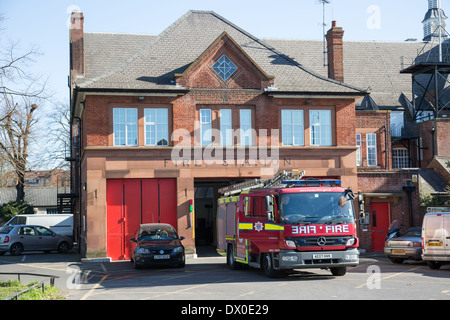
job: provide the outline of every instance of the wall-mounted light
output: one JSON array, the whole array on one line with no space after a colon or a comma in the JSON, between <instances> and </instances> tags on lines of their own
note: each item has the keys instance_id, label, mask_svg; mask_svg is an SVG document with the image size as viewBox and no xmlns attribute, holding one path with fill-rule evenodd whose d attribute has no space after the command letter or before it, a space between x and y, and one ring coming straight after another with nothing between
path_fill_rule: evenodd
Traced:
<instances>
[{"instance_id":1,"label":"wall-mounted light","mask_svg":"<svg viewBox=\"0 0 450 320\"><path fill-rule=\"evenodd\" d=\"M138 96L138 101L144 101L144 98L146 97L142 96Z\"/></svg>"},{"instance_id":2,"label":"wall-mounted light","mask_svg":"<svg viewBox=\"0 0 450 320\"><path fill-rule=\"evenodd\" d=\"M86 181L85 184L84 182L82 187L85 192L87 188L87 186Z\"/></svg>"}]
</instances>

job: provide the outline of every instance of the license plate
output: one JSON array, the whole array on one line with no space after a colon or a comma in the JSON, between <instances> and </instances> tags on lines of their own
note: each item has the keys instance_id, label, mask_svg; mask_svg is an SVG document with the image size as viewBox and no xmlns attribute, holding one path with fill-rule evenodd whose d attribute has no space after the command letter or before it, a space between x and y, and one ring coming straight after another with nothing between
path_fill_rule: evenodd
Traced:
<instances>
[{"instance_id":1,"label":"license plate","mask_svg":"<svg viewBox=\"0 0 450 320\"><path fill-rule=\"evenodd\" d=\"M393 249L392 252L392 254L398 254L403 255L405 254L405 250L403 249Z\"/></svg>"},{"instance_id":2,"label":"license plate","mask_svg":"<svg viewBox=\"0 0 450 320\"><path fill-rule=\"evenodd\" d=\"M428 241L427 246L441 246L443 245L442 242L429 242Z\"/></svg>"},{"instance_id":3,"label":"license plate","mask_svg":"<svg viewBox=\"0 0 450 320\"><path fill-rule=\"evenodd\" d=\"M156 255L155 254L154 259L170 259L170 255Z\"/></svg>"},{"instance_id":4,"label":"license plate","mask_svg":"<svg viewBox=\"0 0 450 320\"><path fill-rule=\"evenodd\" d=\"M313 254L313 259L330 259L332 258L332 254Z\"/></svg>"}]
</instances>

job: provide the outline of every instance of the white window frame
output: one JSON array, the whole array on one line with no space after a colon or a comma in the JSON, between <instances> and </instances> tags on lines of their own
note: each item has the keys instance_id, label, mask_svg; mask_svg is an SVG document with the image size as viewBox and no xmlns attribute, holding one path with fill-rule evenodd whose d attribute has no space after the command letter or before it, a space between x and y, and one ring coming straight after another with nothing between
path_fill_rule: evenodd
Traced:
<instances>
[{"instance_id":1,"label":"white window frame","mask_svg":"<svg viewBox=\"0 0 450 320\"><path fill-rule=\"evenodd\" d=\"M212 144L212 114L211 109L199 109L200 131L200 145L203 146L207 146Z\"/></svg>"},{"instance_id":2,"label":"white window frame","mask_svg":"<svg viewBox=\"0 0 450 320\"><path fill-rule=\"evenodd\" d=\"M331 110L309 110L310 124L310 146L332 146L332 131L331 114ZM313 122L313 114L317 112L318 114L318 122Z\"/></svg>"},{"instance_id":3,"label":"white window frame","mask_svg":"<svg viewBox=\"0 0 450 320\"><path fill-rule=\"evenodd\" d=\"M376 133L367 133L366 136L366 142L367 162L367 166L377 166L377 148L376 137ZM373 155L373 160L372 158Z\"/></svg>"},{"instance_id":4,"label":"white window frame","mask_svg":"<svg viewBox=\"0 0 450 320\"><path fill-rule=\"evenodd\" d=\"M220 112L220 122L221 140L221 144L224 146L232 146L233 144L233 140L232 119L232 110L230 109L221 109Z\"/></svg>"},{"instance_id":5,"label":"white window frame","mask_svg":"<svg viewBox=\"0 0 450 320\"><path fill-rule=\"evenodd\" d=\"M408 149L406 148L393 148L392 150L393 168L396 169L406 168L410 167L409 164L409 160ZM401 152L401 154L398 153Z\"/></svg>"},{"instance_id":6,"label":"white window frame","mask_svg":"<svg viewBox=\"0 0 450 320\"><path fill-rule=\"evenodd\" d=\"M304 146L304 110L288 109L282 109L281 112L282 141L282 146ZM296 132L300 135L297 137Z\"/></svg>"},{"instance_id":7,"label":"white window frame","mask_svg":"<svg viewBox=\"0 0 450 320\"><path fill-rule=\"evenodd\" d=\"M137 108L113 108L113 142L114 146L138 146L138 112ZM124 116L123 119L118 119L120 110L124 112ZM129 113L133 110L135 114ZM119 125L122 129L124 130L119 130ZM118 135L123 133L123 137ZM135 136L132 134L135 133Z\"/></svg>"},{"instance_id":8,"label":"white window frame","mask_svg":"<svg viewBox=\"0 0 450 320\"><path fill-rule=\"evenodd\" d=\"M145 146L169 146L169 129L168 108L144 108L144 128ZM163 113L163 119L158 118L158 113ZM160 144L158 143L163 140L166 140L166 144ZM151 137L151 133L154 133L154 141L152 141ZM151 120L153 116L153 122Z\"/></svg>"},{"instance_id":9,"label":"white window frame","mask_svg":"<svg viewBox=\"0 0 450 320\"><path fill-rule=\"evenodd\" d=\"M357 133L356 136L356 144L357 148L356 153L356 162L357 166L361 166L362 162L361 161L361 153L362 137L361 133Z\"/></svg>"},{"instance_id":10,"label":"white window frame","mask_svg":"<svg viewBox=\"0 0 450 320\"><path fill-rule=\"evenodd\" d=\"M250 109L240 109L240 145L243 146L252 146L253 142L252 135L252 110ZM245 118L249 118L249 122L245 122ZM249 116L244 116L245 112L249 114Z\"/></svg>"}]
</instances>

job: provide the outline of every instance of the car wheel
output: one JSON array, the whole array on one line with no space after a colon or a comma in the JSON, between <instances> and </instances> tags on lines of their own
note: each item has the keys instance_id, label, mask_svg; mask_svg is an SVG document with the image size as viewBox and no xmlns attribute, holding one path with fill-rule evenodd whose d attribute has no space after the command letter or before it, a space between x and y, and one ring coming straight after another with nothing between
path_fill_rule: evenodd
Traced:
<instances>
[{"instance_id":1,"label":"car wheel","mask_svg":"<svg viewBox=\"0 0 450 320\"><path fill-rule=\"evenodd\" d=\"M62 242L57 246L59 247L57 249L59 253L67 253L69 250L69 246L67 242Z\"/></svg>"},{"instance_id":2,"label":"car wheel","mask_svg":"<svg viewBox=\"0 0 450 320\"><path fill-rule=\"evenodd\" d=\"M429 268L434 269L439 269L441 267L441 263L437 261L427 261L427 266L428 264Z\"/></svg>"},{"instance_id":3,"label":"car wheel","mask_svg":"<svg viewBox=\"0 0 450 320\"><path fill-rule=\"evenodd\" d=\"M399 264L403 263L404 259L402 258L390 258L391 262L396 263L394 264Z\"/></svg>"},{"instance_id":4,"label":"car wheel","mask_svg":"<svg viewBox=\"0 0 450 320\"><path fill-rule=\"evenodd\" d=\"M133 260L133 265L134 269L141 269L141 267L138 263L137 265L136 259Z\"/></svg>"},{"instance_id":5,"label":"car wheel","mask_svg":"<svg viewBox=\"0 0 450 320\"><path fill-rule=\"evenodd\" d=\"M13 244L10 248L10 254L15 256L20 255L23 251L23 245L19 243L17 243Z\"/></svg>"}]
</instances>

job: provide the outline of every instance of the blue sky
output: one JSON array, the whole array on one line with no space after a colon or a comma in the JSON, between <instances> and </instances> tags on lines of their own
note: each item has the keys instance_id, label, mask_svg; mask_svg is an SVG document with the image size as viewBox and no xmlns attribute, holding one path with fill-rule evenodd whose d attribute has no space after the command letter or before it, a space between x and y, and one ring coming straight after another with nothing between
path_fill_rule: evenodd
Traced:
<instances>
[{"instance_id":1,"label":"blue sky","mask_svg":"<svg viewBox=\"0 0 450 320\"><path fill-rule=\"evenodd\" d=\"M43 0L39 1L25 0L0 0L0 13L4 18L1 25L2 32L1 43L6 39L19 41L24 51L35 44L43 54L36 59L33 71L48 79L48 87L54 94L54 100L68 101L67 77L69 73L69 33L67 22L72 9L77 9L83 12L85 17L84 31L158 34L189 10L212 10L234 23L248 32L260 38L311 39L322 40L322 6L318 0L238 0L217 1L193 0L156 1L152 0L105 1L101 0ZM427 10L427 0L332 0L326 7L326 21L328 30L332 20L337 20L339 26L345 28L344 41L358 40L371 41L403 41L408 38L416 38L420 41L423 35L421 22ZM450 15L450 0L443 0L442 9Z\"/></svg>"}]
</instances>

